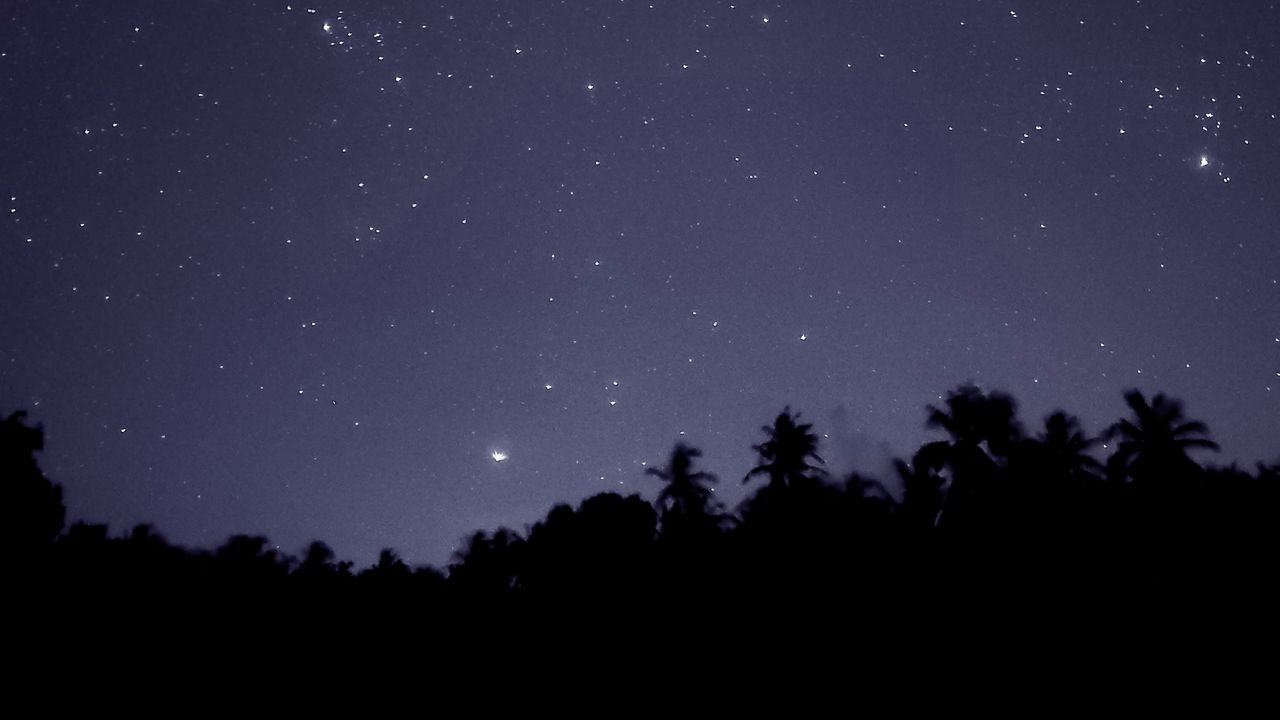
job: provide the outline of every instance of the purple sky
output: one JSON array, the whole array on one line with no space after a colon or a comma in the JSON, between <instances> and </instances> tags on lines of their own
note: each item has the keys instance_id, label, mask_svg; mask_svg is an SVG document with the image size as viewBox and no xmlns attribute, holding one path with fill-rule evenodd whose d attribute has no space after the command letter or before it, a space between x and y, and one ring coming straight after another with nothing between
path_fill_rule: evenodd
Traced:
<instances>
[{"instance_id":1,"label":"purple sky","mask_svg":"<svg viewBox=\"0 0 1280 720\"><path fill-rule=\"evenodd\" d=\"M654 494L658 483L642 474L680 439L700 447L726 501L737 501L760 428L788 403L816 425L833 472L875 471L926 439L924 406L966 379L1014 394L1029 429L1062 406L1096 433L1125 412L1121 391L1133 387L1177 395L1223 446L1216 462L1276 460L1280 429L1280 7L1266 2L496 2L323 4L36 0L6 3L0 23L0 412L24 408L48 430L43 469L66 489L70 516L126 526L148 520L174 542L212 546L234 532L265 533L289 553L318 537L362 565L390 545L412 561L442 563L467 530L533 522L553 504L608 490Z\"/></svg>"}]
</instances>

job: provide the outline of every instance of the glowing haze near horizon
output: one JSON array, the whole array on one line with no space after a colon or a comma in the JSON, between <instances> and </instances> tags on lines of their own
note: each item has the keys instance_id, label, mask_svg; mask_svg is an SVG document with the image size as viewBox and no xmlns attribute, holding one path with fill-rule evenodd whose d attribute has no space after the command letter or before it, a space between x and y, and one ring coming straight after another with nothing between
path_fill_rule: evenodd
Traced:
<instances>
[{"instance_id":1,"label":"glowing haze near horizon","mask_svg":"<svg viewBox=\"0 0 1280 720\"><path fill-rule=\"evenodd\" d=\"M1180 398L1223 446L1215 462L1275 460L1280 436L1280 9L1268 2L505 2L301 4L278 2L39 2L6 3L0 28L0 196L0 410L26 409L48 429L43 469L66 489L70 518L110 522L117 531L149 521L174 542L212 547L234 532L265 533L287 553L318 537L362 565L389 545L412 561L442 563L468 530L530 524L555 504L607 490L653 496L658 483L642 473L681 440L700 447L727 503L738 501L760 427L788 403L816 425L832 472L875 472L927 439L924 406L966 379L1016 396L1029 431L1058 406L1078 414L1092 433L1124 414L1123 389L1161 390Z\"/></svg>"}]
</instances>

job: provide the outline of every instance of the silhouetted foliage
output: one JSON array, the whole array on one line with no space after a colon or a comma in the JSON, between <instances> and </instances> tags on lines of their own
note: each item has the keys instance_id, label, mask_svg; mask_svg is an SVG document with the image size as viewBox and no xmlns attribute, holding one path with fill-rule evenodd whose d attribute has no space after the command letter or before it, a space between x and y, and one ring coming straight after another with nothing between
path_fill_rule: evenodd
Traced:
<instances>
[{"instance_id":1,"label":"silhouetted foliage","mask_svg":"<svg viewBox=\"0 0 1280 720\"><path fill-rule=\"evenodd\" d=\"M1218 450L1218 445L1207 438L1207 428L1203 422L1187 420L1183 415L1181 402L1158 393L1149 403L1140 391L1134 390L1125 393L1124 398L1135 416L1131 419L1123 419L1111 426L1106 433L1107 439L1119 441L1107 465L1109 478L1119 481L1130 480L1139 482L1181 477L1195 474L1199 469L1187 452L1195 448Z\"/></svg>"},{"instance_id":2,"label":"silhouetted foliage","mask_svg":"<svg viewBox=\"0 0 1280 720\"><path fill-rule=\"evenodd\" d=\"M712 485L718 481L713 474L693 469L694 460L702 455L700 451L683 443L678 443L673 450L667 466L663 468L648 468L645 473L656 477L666 483L658 494L655 506L659 515L662 534L669 539L685 544L704 542L711 536L719 532L724 521L723 511L719 503L714 500Z\"/></svg>"},{"instance_id":3,"label":"silhouetted foliage","mask_svg":"<svg viewBox=\"0 0 1280 720\"><path fill-rule=\"evenodd\" d=\"M516 532L505 528L501 528L491 534L481 531L474 532L468 539L466 547L455 553L456 562L449 567L450 578L459 591L469 596L490 599L502 599L516 590L525 542Z\"/></svg>"},{"instance_id":4,"label":"silhouetted foliage","mask_svg":"<svg viewBox=\"0 0 1280 720\"><path fill-rule=\"evenodd\" d=\"M1280 497L1280 463L1257 465L1255 474L1238 467L1201 467L1189 452L1215 448L1204 424L1184 417L1181 403L1158 393L1150 402L1136 390L1124 396L1132 415L1091 438L1067 412L1053 412L1034 436L1024 435L1012 397L965 384L945 395L943 406L928 406L924 424L948 435L895 462L900 498L875 477L854 473L834 483L822 469L818 435L788 407L764 428L765 440L752 446L759 459L743 483L760 474L769 478L730 513L714 497L715 476L696 467L701 451L680 442L664 466L645 471L662 483L652 504L637 495L597 494L574 506L559 503L524 532L506 528L469 534L446 570L408 565L393 548L383 549L374 565L358 571L318 539L291 558L262 536L235 534L211 552L176 547L147 524L115 537L105 525L76 522L65 530L61 488L46 479L34 460L44 435L15 412L1 425L6 542L20 577L43 598L98 598L92 609L71 614L84 630L126 615L160 628L166 608L199 608L244 628L272 631L266 597L289 603L298 628L318 628L347 610L404 615L426 610L517 622L629 609L660 612L673 636L692 638L703 632L701 612L713 607L766 607L771 617L795 617L817 606L870 609L922 633L939 628L946 613L982 614L998 590L1010 598L1033 593L1081 608L1096 608L1099 594L1141 596L1210 581L1223 592L1242 587L1260 598L1265 584L1255 569L1274 564ZM1116 445L1104 465L1097 456L1103 439Z\"/></svg>"},{"instance_id":5,"label":"silhouetted foliage","mask_svg":"<svg viewBox=\"0 0 1280 720\"><path fill-rule=\"evenodd\" d=\"M352 577L352 563L348 561L337 561L335 553L326 543L317 540L308 545L301 561L293 571L292 578L302 583L319 588L332 588Z\"/></svg>"},{"instance_id":6,"label":"silhouetted foliage","mask_svg":"<svg viewBox=\"0 0 1280 720\"><path fill-rule=\"evenodd\" d=\"M1005 471L1011 452L1023 437L1020 424L1016 418L1016 404L1010 396L997 392L987 393L972 384L966 384L947 394L944 409L930 405L926 426L945 430L951 440L925 446L942 458L950 474L947 501L939 518L940 527L972 537L999 534L1001 523L1009 511L1007 489L1008 476Z\"/></svg>"},{"instance_id":7,"label":"silhouetted foliage","mask_svg":"<svg viewBox=\"0 0 1280 720\"><path fill-rule=\"evenodd\" d=\"M810 457L820 463L824 462L817 452L818 438L812 431L812 424L798 424L798 414L793 416L789 407L776 417L773 426L762 426L762 430L767 436L766 441L751 447L759 455L760 463L744 477L744 484L757 474L768 475L770 487L779 488L798 483L804 483L815 478L819 468L808 463Z\"/></svg>"},{"instance_id":8,"label":"silhouetted foliage","mask_svg":"<svg viewBox=\"0 0 1280 720\"><path fill-rule=\"evenodd\" d=\"M44 554L64 528L65 512L62 497L62 488L46 479L36 463L35 453L44 448L44 435L42 426L30 427L25 424L26 413L18 410L0 421L0 466L3 470L3 479L0 483L0 506L3 510L0 525L3 529L3 544L20 558Z\"/></svg>"},{"instance_id":9,"label":"silhouetted foliage","mask_svg":"<svg viewBox=\"0 0 1280 720\"><path fill-rule=\"evenodd\" d=\"M555 507L544 521L534 525L525 548L525 562L519 584L522 589L539 599L570 597L576 603L618 593L641 582L648 572L647 566L657 533L657 517L653 507L638 496L622 497L612 492L586 498L576 511L562 505Z\"/></svg>"}]
</instances>

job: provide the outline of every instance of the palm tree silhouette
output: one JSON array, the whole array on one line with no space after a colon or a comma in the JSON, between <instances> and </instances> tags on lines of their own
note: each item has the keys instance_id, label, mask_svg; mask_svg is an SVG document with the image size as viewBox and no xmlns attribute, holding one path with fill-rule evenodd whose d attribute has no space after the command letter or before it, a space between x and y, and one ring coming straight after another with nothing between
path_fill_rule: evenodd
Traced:
<instances>
[{"instance_id":1,"label":"palm tree silhouette","mask_svg":"<svg viewBox=\"0 0 1280 720\"><path fill-rule=\"evenodd\" d=\"M769 437L765 442L751 446L759 455L760 463L744 477L744 484L756 475L763 474L769 476L769 488L783 488L815 479L815 473L822 473L821 469L808 463L810 457L820 463L826 463L817 453L818 438L811 430L812 424L798 424L799 413L793 415L788 407L775 420L773 426L763 426L762 431Z\"/></svg>"},{"instance_id":2,"label":"palm tree silhouette","mask_svg":"<svg viewBox=\"0 0 1280 720\"><path fill-rule=\"evenodd\" d=\"M711 514L712 485L718 481L712 473L693 471L693 460L701 456L700 450L679 442L672 451L669 462L665 468L648 468L645 474L655 476L666 483L658 495L657 506L665 524L671 518Z\"/></svg>"},{"instance_id":3,"label":"palm tree silhouette","mask_svg":"<svg viewBox=\"0 0 1280 720\"><path fill-rule=\"evenodd\" d=\"M1217 450L1220 446L1207 438L1208 428L1203 422L1186 420L1180 401L1158 392L1149 403L1139 390L1130 390L1123 395L1134 415L1133 419L1123 419L1109 427L1105 434L1106 440L1120 439L1113 454L1107 461L1108 478L1119 480L1129 479L1140 482L1162 477L1172 477L1199 471L1199 465L1188 456L1188 451L1195 448Z\"/></svg>"},{"instance_id":4,"label":"palm tree silhouette","mask_svg":"<svg viewBox=\"0 0 1280 720\"><path fill-rule=\"evenodd\" d=\"M964 384L947 394L945 410L932 405L928 406L929 414L925 427L943 429L951 436L952 460L977 460L979 455L993 463L1008 456L1009 451L1022 437L1021 427L1016 419L1016 403L1011 396L998 392L986 393L973 384Z\"/></svg>"},{"instance_id":5,"label":"palm tree silhouette","mask_svg":"<svg viewBox=\"0 0 1280 720\"><path fill-rule=\"evenodd\" d=\"M998 392L987 393L971 383L965 383L947 394L945 409L930 405L925 427L944 429L951 437L950 441L939 441L925 446L933 457L943 456L950 473L950 483L946 492L945 506L938 516L938 526L980 528L992 527L990 514L1000 512L992 500L1000 497L999 491L1005 478L1005 467L1012 451L1022 439L1022 430L1016 418L1016 403L1011 396Z\"/></svg>"},{"instance_id":6,"label":"palm tree silhouette","mask_svg":"<svg viewBox=\"0 0 1280 720\"><path fill-rule=\"evenodd\" d=\"M1102 464L1089 454L1089 449L1102 441L1098 438L1088 438L1081 429L1078 418L1058 410L1045 419L1045 430L1027 444L1036 470L1048 476L1043 479L1054 481L1064 481L1094 477L1102 470Z\"/></svg>"}]
</instances>

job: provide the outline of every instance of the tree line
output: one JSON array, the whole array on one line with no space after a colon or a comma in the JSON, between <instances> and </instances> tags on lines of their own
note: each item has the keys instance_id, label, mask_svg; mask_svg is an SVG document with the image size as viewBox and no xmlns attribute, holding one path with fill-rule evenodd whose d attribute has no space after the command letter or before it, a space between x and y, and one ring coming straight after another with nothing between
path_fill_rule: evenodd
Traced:
<instances>
[{"instance_id":1,"label":"tree line","mask_svg":"<svg viewBox=\"0 0 1280 720\"><path fill-rule=\"evenodd\" d=\"M745 599L788 606L820 599L823 604L885 608L925 623L934 597L951 596L953 607L978 587L987 599L998 589L1083 599L1124 592L1156 595L1205 581L1236 589L1262 583L1279 544L1280 461L1248 470L1196 460L1217 449L1204 423L1185 417L1181 402L1162 394L1125 393L1129 414L1092 438L1069 413L1055 411L1034 431L1023 428L1013 397L963 384L927 410L926 425L942 436L893 463L902 492L890 493L881 479L857 473L838 478L825 470L817 432L789 407L761 429L756 465L741 481L756 488L737 508L727 508L715 498L716 476L700 468L700 450L678 443L662 466L647 469L657 491L655 501L607 492L555 507L525 531L503 528L469 534L447 567L412 566L389 548L369 567L357 568L318 539L296 556L281 553L262 535L234 535L213 550L174 546L148 524L114 535L105 524L67 523L61 487L45 477L36 460L44 435L17 411L0 423L4 539L11 572L27 595L53 603L76 597L132 608L234 607L245 598L280 597L301 608L332 612L348 603L393 608L499 609L522 614L541 608L659 607L672 618Z\"/></svg>"}]
</instances>

